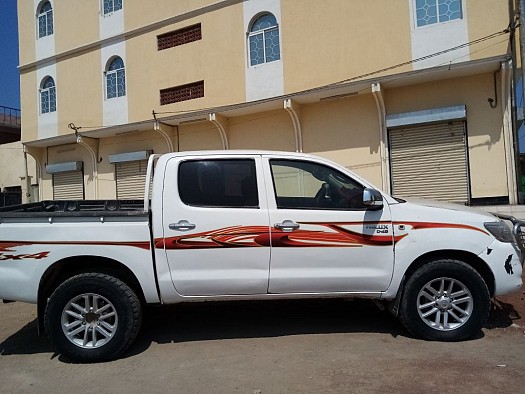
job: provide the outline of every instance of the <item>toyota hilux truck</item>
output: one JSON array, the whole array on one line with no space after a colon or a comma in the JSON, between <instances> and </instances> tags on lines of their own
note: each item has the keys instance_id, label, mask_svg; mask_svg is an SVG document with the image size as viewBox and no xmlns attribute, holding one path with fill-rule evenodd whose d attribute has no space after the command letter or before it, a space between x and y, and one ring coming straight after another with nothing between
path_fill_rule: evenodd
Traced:
<instances>
[{"instance_id":1,"label":"toyota hilux truck","mask_svg":"<svg viewBox=\"0 0 525 394\"><path fill-rule=\"evenodd\" d=\"M343 297L369 298L384 302L412 335L426 340L460 341L479 333L488 315L492 297L520 290L522 283L521 222L516 221L513 230L500 218L462 206L425 201L409 202L384 193L344 167L322 158L300 153L247 151L202 151L152 155L149 160L144 200L45 201L4 208L0 210L0 300L37 303L39 331L46 333L58 352L76 361L91 362L116 358L132 344L140 329L143 305L219 300L224 301Z\"/></svg>"}]
</instances>

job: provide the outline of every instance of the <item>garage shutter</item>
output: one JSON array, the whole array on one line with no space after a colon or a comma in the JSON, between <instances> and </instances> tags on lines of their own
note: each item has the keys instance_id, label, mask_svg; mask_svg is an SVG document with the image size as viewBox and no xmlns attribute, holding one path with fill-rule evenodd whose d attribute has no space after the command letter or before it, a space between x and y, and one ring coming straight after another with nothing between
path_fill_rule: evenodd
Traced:
<instances>
[{"instance_id":1,"label":"garage shutter","mask_svg":"<svg viewBox=\"0 0 525 394\"><path fill-rule=\"evenodd\" d=\"M144 189L146 181L147 167L147 160L141 160L139 161L132 161L117 163L115 164L116 168L117 199L144 199Z\"/></svg>"},{"instance_id":2,"label":"garage shutter","mask_svg":"<svg viewBox=\"0 0 525 394\"><path fill-rule=\"evenodd\" d=\"M408 127L400 129L389 130L391 167L392 190L394 195L399 196L425 198L460 203L469 203L469 195L465 123L461 121Z\"/></svg>"},{"instance_id":3,"label":"garage shutter","mask_svg":"<svg viewBox=\"0 0 525 394\"><path fill-rule=\"evenodd\" d=\"M80 171L73 171L57 173L52 175L53 189L53 200L84 200L84 191L83 172L79 170Z\"/></svg>"}]
</instances>

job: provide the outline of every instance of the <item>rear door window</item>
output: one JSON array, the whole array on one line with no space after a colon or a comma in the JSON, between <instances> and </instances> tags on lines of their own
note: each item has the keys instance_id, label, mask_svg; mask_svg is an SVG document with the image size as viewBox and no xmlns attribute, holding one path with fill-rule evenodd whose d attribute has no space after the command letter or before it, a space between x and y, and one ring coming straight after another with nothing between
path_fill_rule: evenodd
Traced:
<instances>
[{"instance_id":1,"label":"rear door window","mask_svg":"<svg viewBox=\"0 0 525 394\"><path fill-rule=\"evenodd\" d=\"M192 160L181 162L179 166L178 177L178 187L181 200L187 205L205 207L259 208L259 203L255 165L255 161L251 159L208 159L204 160Z\"/></svg>"}]
</instances>

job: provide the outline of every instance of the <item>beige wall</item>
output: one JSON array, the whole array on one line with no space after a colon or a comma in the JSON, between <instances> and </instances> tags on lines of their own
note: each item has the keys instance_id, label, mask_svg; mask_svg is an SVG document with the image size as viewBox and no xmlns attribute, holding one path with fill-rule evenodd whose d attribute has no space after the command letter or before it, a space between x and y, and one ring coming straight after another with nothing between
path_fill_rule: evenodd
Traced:
<instances>
[{"instance_id":1,"label":"beige wall","mask_svg":"<svg viewBox=\"0 0 525 394\"><path fill-rule=\"evenodd\" d=\"M59 23L54 23L55 47L58 54L78 47L86 44L95 42L99 40L99 24L101 1L97 0L54 0L54 10L53 8L54 20Z\"/></svg>"},{"instance_id":2,"label":"beige wall","mask_svg":"<svg viewBox=\"0 0 525 394\"><path fill-rule=\"evenodd\" d=\"M244 34L239 34L239 29L228 27L237 26L242 30L242 9L238 7L218 10L200 17L186 20L143 35L135 36L126 41L126 66L129 107L129 121L150 119L152 110L159 112L186 111L241 102L245 101L244 70ZM184 45L158 51L156 40L157 35L193 25L201 22L203 39ZM160 90L199 81L204 80L205 94L202 98L160 106Z\"/></svg>"},{"instance_id":3,"label":"beige wall","mask_svg":"<svg viewBox=\"0 0 525 394\"><path fill-rule=\"evenodd\" d=\"M285 109L276 111L262 112L257 114L230 119L229 124L229 133L230 145L232 149L253 149L274 150L295 151L295 139L291 120Z\"/></svg>"},{"instance_id":4,"label":"beige wall","mask_svg":"<svg viewBox=\"0 0 525 394\"><path fill-rule=\"evenodd\" d=\"M150 24L161 21L174 16L187 14L192 11L198 10L204 7L221 2L217 0L155 0L153 7L149 2L142 2L138 1L132 2L124 2L124 9L126 17L125 22L125 29L128 31Z\"/></svg>"},{"instance_id":5,"label":"beige wall","mask_svg":"<svg viewBox=\"0 0 525 394\"><path fill-rule=\"evenodd\" d=\"M349 98L329 101L313 105L305 106L301 109L301 117L302 123L304 152L316 154L335 161L342 165L351 169L377 186L381 186L381 166L379 148L379 129L378 114L372 94L364 94Z\"/></svg>"},{"instance_id":6,"label":"beige wall","mask_svg":"<svg viewBox=\"0 0 525 394\"><path fill-rule=\"evenodd\" d=\"M20 79L20 97L22 106L21 115L21 125L22 129L21 134L22 142L31 141L38 139L38 116L39 112L38 103L38 91L34 88L38 86L36 71L33 67L31 69L23 72L21 72Z\"/></svg>"},{"instance_id":7,"label":"beige wall","mask_svg":"<svg viewBox=\"0 0 525 394\"><path fill-rule=\"evenodd\" d=\"M25 181L25 166L23 150L23 145L19 142L13 142L15 143L3 144L0 145L0 189L12 186L21 186L24 190L26 186ZM35 161L32 157L28 155L28 174L31 178L31 182L34 184L38 183L36 176L36 166Z\"/></svg>"},{"instance_id":8,"label":"beige wall","mask_svg":"<svg viewBox=\"0 0 525 394\"><path fill-rule=\"evenodd\" d=\"M100 62L100 53L95 51L88 51L80 54L69 59L57 63L57 77L56 82L58 125L58 135L71 134L72 130L68 128L68 123L73 123L78 126L99 127L103 125L102 109L103 89L103 81Z\"/></svg>"},{"instance_id":9,"label":"beige wall","mask_svg":"<svg viewBox=\"0 0 525 394\"><path fill-rule=\"evenodd\" d=\"M18 18L19 48L19 63L22 65L35 61L36 41L36 10L33 9L33 1L27 0L18 0L17 5Z\"/></svg>"},{"instance_id":10,"label":"beige wall","mask_svg":"<svg viewBox=\"0 0 525 394\"><path fill-rule=\"evenodd\" d=\"M295 0L282 1L282 54L284 69L285 92L289 93L354 77L406 61L411 59L409 1L382 1L378 2L338 1L331 2ZM396 69L395 72L409 71L411 67Z\"/></svg>"},{"instance_id":11,"label":"beige wall","mask_svg":"<svg viewBox=\"0 0 525 394\"><path fill-rule=\"evenodd\" d=\"M466 11L469 23L468 25L469 39L471 41L485 37L494 33L500 32L506 29L509 23L509 11L508 6L509 0L505 0L498 3L491 0L477 0L473 1L466 1ZM473 46L470 51L470 59L473 60L501 55L509 50L509 36L506 34L501 36L496 40L490 41L491 44L499 43L498 44L489 46L484 43Z\"/></svg>"}]
</instances>

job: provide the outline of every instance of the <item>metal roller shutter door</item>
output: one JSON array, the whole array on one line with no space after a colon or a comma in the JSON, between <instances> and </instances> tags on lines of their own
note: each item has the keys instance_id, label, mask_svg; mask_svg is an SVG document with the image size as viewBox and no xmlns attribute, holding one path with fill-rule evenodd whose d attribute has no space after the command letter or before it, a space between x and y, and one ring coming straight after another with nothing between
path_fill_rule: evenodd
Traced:
<instances>
[{"instance_id":1,"label":"metal roller shutter door","mask_svg":"<svg viewBox=\"0 0 525 394\"><path fill-rule=\"evenodd\" d=\"M71 171L69 172L57 173L52 175L53 189L53 200L84 200L84 192L83 171Z\"/></svg>"},{"instance_id":2,"label":"metal roller shutter door","mask_svg":"<svg viewBox=\"0 0 525 394\"><path fill-rule=\"evenodd\" d=\"M116 170L117 199L144 199L144 189L146 181L147 169L147 160L141 160L139 161L133 161L118 163L115 164Z\"/></svg>"},{"instance_id":3,"label":"metal roller shutter door","mask_svg":"<svg viewBox=\"0 0 525 394\"><path fill-rule=\"evenodd\" d=\"M393 194L397 196L415 197L460 203L469 203L469 190L465 122L451 122L389 130L392 186Z\"/></svg>"}]
</instances>

